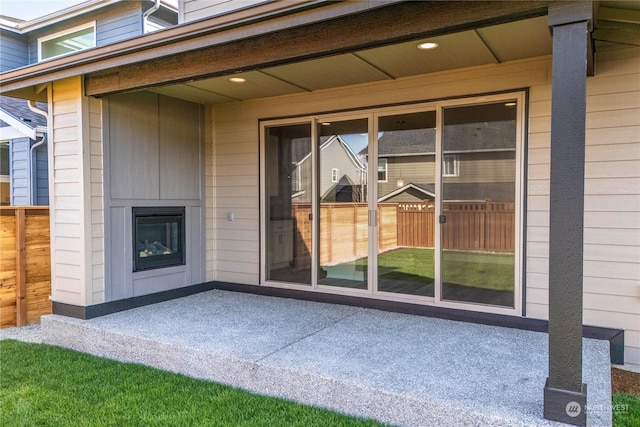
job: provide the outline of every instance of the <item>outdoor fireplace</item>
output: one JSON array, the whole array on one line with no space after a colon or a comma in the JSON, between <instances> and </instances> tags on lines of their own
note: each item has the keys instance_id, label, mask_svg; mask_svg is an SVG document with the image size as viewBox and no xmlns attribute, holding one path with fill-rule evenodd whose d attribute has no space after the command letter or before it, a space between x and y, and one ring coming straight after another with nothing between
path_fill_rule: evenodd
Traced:
<instances>
[{"instance_id":1,"label":"outdoor fireplace","mask_svg":"<svg viewBox=\"0 0 640 427\"><path fill-rule=\"evenodd\" d=\"M185 212L184 207L133 207L133 244L134 272L167 267L185 264L185 224L184 220Z\"/></svg>"}]
</instances>

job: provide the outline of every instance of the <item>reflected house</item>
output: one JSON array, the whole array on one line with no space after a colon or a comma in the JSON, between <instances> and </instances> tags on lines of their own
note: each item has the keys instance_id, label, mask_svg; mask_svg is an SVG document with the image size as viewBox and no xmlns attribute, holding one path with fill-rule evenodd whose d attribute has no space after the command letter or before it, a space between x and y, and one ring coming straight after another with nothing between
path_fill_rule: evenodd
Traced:
<instances>
[{"instance_id":1,"label":"reflected house","mask_svg":"<svg viewBox=\"0 0 640 427\"><path fill-rule=\"evenodd\" d=\"M515 120L500 121L451 124L444 129L444 137L448 142L442 154L443 201L514 201L515 193ZM421 129L387 131L379 138L378 157L378 202L395 202L412 203L435 200L435 128ZM360 153L366 156L367 148Z\"/></svg>"},{"instance_id":2,"label":"reflected house","mask_svg":"<svg viewBox=\"0 0 640 427\"><path fill-rule=\"evenodd\" d=\"M330 158L332 162L320 162L319 185L319 198L324 202L363 202L366 190L367 167L363 161L352 149L340 135L334 135L320 138L320 150L323 156ZM307 138L292 146L292 162L293 168L291 173L292 189L292 203L311 203L311 193L310 195L312 171L311 140Z\"/></svg>"}]
</instances>

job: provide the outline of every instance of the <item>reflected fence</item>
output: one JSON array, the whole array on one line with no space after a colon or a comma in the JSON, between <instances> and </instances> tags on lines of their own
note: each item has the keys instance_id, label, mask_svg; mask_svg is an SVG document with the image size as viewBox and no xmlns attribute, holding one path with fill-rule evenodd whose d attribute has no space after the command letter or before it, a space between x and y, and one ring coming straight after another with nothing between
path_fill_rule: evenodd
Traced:
<instances>
[{"instance_id":1,"label":"reflected fence","mask_svg":"<svg viewBox=\"0 0 640 427\"><path fill-rule=\"evenodd\" d=\"M472 201L474 202L444 202L442 214L447 218L442 230L442 248L448 250L452 250L503 253L514 253L515 219L515 202ZM368 255L368 205L364 203L322 203L320 209L320 265L332 265L364 257ZM436 222L435 205L433 201L411 203L378 203L378 251L383 252L401 247L435 248L435 226ZM293 258L294 268L299 270L311 268L311 203L292 204L292 219L294 232Z\"/></svg>"}]
</instances>

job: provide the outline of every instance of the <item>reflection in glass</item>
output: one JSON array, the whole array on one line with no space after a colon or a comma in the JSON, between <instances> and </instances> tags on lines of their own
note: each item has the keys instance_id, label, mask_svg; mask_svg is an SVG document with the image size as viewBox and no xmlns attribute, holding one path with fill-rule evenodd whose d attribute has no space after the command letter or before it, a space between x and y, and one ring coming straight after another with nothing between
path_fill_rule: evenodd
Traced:
<instances>
[{"instance_id":1,"label":"reflection in glass","mask_svg":"<svg viewBox=\"0 0 640 427\"><path fill-rule=\"evenodd\" d=\"M505 105L504 101L499 103L451 108L444 109L444 124L442 141L443 163L442 213L447 220L442 229L442 300L478 303L510 307L514 307L515 234L516 121L516 107Z\"/></svg>"},{"instance_id":2,"label":"reflection in glass","mask_svg":"<svg viewBox=\"0 0 640 427\"><path fill-rule=\"evenodd\" d=\"M306 284L311 284L312 224L311 219L312 160L311 124L299 124L266 128L265 157L265 174L267 209L266 240L266 279L268 280Z\"/></svg>"},{"instance_id":3,"label":"reflection in glass","mask_svg":"<svg viewBox=\"0 0 640 427\"><path fill-rule=\"evenodd\" d=\"M434 296L435 175L435 129L436 119L434 111L388 116L379 118L378 163L384 162L386 179L378 181L378 291L425 296Z\"/></svg>"},{"instance_id":4,"label":"reflection in glass","mask_svg":"<svg viewBox=\"0 0 640 427\"><path fill-rule=\"evenodd\" d=\"M324 285L360 289L367 289L368 220L367 191L367 166L365 157L361 154L368 144L368 129L367 118L337 122L318 124L319 146L318 181L319 209L319 261L318 284Z\"/></svg>"}]
</instances>

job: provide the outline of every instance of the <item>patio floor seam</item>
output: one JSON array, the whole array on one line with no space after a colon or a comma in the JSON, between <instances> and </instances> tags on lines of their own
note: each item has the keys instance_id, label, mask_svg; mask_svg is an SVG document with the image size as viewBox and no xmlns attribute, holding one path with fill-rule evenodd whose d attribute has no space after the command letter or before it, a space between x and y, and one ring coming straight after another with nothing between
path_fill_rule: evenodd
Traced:
<instances>
[{"instance_id":1,"label":"patio floor seam","mask_svg":"<svg viewBox=\"0 0 640 427\"><path fill-rule=\"evenodd\" d=\"M306 339L323 331L328 328L356 315L358 312L354 312L336 320L298 339L261 357L253 361L257 364L265 360L271 356L280 352Z\"/></svg>"}]
</instances>

